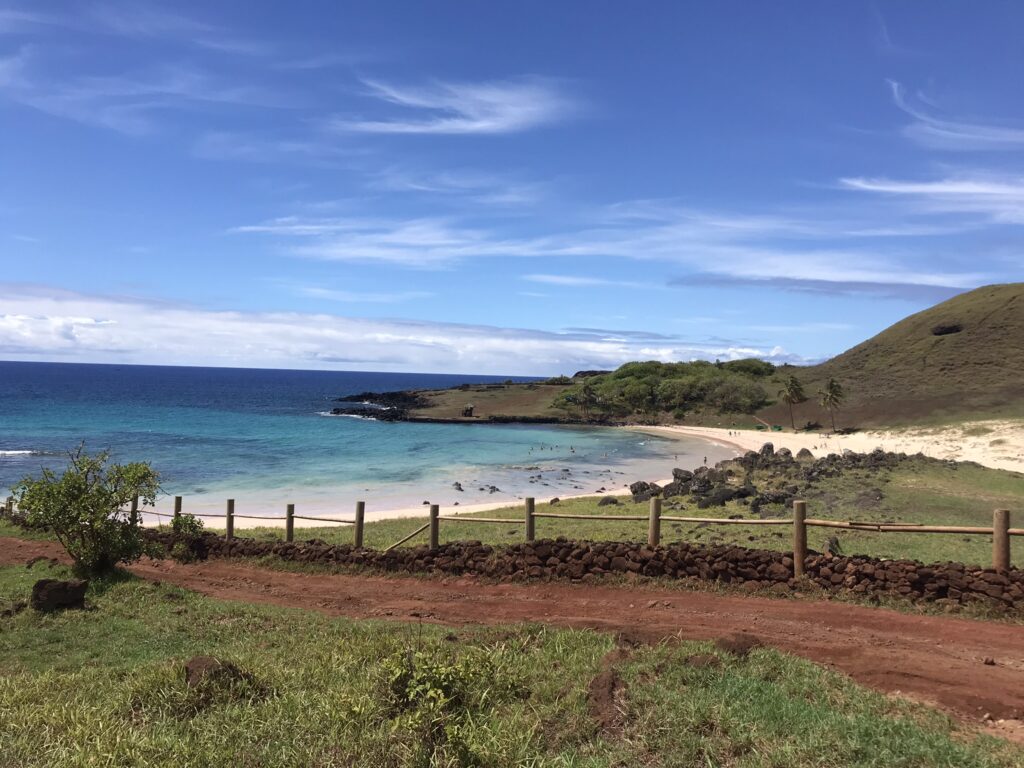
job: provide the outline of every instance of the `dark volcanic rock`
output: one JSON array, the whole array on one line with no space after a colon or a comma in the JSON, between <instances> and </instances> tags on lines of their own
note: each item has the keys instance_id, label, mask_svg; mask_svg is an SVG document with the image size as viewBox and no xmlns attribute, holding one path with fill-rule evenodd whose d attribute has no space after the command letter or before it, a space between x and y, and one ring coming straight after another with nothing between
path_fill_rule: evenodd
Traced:
<instances>
[{"instance_id":1,"label":"dark volcanic rock","mask_svg":"<svg viewBox=\"0 0 1024 768\"><path fill-rule=\"evenodd\" d=\"M616 505L619 503L617 498L613 496L604 496L598 501L598 506L603 506Z\"/></svg>"},{"instance_id":2,"label":"dark volcanic rock","mask_svg":"<svg viewBox=\"0 0 1024 768\"><path fill-rule=\"evenodd\" d=\"M331 415L341 415L360 416L381 421L405 421L409 419L409 410L429 407L429 400L418 392L394 391L381 393L367 392L336 398L335 402L352 404L331 408Z\"/></svg>"},{"instance_id":3,"label":"dark volcanic rock","mask_svg":"<svg viewBox=\"0 0 1024 768\"><path fill-rule=\"evenodd\" d=\"M424 545L383 551L322 543L288 543L240 539L226 540L211 533L203 534L210 557L256 557L275 556L286 561L397 573L430 573L456 576L473 575L504 581L563 579L592 581L611 572L640 574L644 576L728 583L743 589L788 593L799 584L792 579L792 556L776 551L751 549L738 546L673 542L652 548L640 543L576 541L560 538L498 546L485 545L477 541L445 543L433 550ZM850 592L864 597L887 596L951 606L979 603L1016 614L1024 614L1024 570L1012 569L1004 574L959 563L936 563L927 565L912 561L890 561L861 556L810 553L805 561L806 585L831 593ZM151 531L146 535L170 549L176 539L168 531Z\"/></svg>"},{"instance_id":4,"label":"dark volcanic rock","mask_svg":"<svg viewBox=\"0 0 1024 768\"><path fill-rule=\"evenodd\" d=\"M661 487L654 483L643 481L638 481L630 485L629 488L633 496L633 501L637 503L649 500L652 497L660 494L662 490Z\"/></svg>"},{"instance_id":5,"label":"dark volcanic rock","mask_svg":"<svg viewBox=\"0 0 1024 768\"><path fill-rule=\"evenodd\" d=\"M43 612L50 612L68 609L84 609L84 597L89 582L81 580L72 580L66 581L50 579L42 579L35 583L32 590L30 602L33 609Z\"/></svg>"},{"instance_id":6,"label":"dark volcanic rock","mask_svg":"<svg viewBox=\"0 0 1024 768\"><path fill-rule=\"evenodd\" d=\"M386 408L395 408L408 409L425 407L429 406L429 401L420 393L405 391L382 392L384 393L367 392L336 398L334 402L368 404Z\"/></svg>"}]
</instances>

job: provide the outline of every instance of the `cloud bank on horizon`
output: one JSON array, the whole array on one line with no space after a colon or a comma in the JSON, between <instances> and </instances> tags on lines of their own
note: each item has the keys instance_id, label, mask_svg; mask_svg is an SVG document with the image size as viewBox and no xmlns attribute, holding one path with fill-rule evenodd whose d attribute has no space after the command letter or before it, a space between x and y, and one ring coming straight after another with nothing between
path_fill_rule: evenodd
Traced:
<instances>
[{"instance_id":1,"label":"cloud bank on horizon","mask_svg":"<svg viewBox=\"0 0 1024 768\"><path fill-rule=\"evenodd\" d=\"M1024 120L1017 92L1024 50L1013 44L1024 10L1010 4L963 13L921 2L880 9L868 2L826 6L807 0L794 6L654 6L644 14L574 2L552 7L527 4L465 6L407 3L346 9L325 0L252 12L249 4L110 0L45 4L0 0L0 166L0 359L547 374L645 359L761 357L781 362L813 361L840 352L911 312L982 284L1018 280L1023 272Z\"/></svg>"}]
</instances>

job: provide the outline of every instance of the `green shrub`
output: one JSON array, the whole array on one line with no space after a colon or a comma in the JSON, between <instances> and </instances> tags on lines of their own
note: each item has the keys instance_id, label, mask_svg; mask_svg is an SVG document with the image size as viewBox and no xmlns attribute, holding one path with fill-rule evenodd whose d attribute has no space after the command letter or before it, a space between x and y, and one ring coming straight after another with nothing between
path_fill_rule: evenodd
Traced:
<instances>
[{"instance_id":1,"label":"green shrub","mask_svg":"<svg viewBox=\"0 0 1024 768\"><path fill-rule=\"evenodd\" d=\"M520 685L494 660L502 654L471 653L456 659L445 659L422 652L409 650L395 654L382 660L382 698L392 719L392 726L403 745L415 753L414 762L425 766L438 764L436 752L440 750L461 766L473 766L481 764L466 736L473 713L492 708L504 698L520 691Z\"/></svg>"},{"instance_id":2,"label":"green shrub","mask_svg":"<svg viewBox=\"0 0 1024 768\"><path fill-rule=\"evenodd\" d=\"M41 478L26 477L15 489L18 507L24 514L28 526L49 529L65 548L74 561L76 571L86 575L104 574L115 568L117 564L134 562L144 555L158 555L158 550L144 538L139 519L124 509L137 497L143 505L152 505L159 490L159 475L148 463L108 464L108 452L88 455L81 446L69 454L70 465L60 477L48 469L43 469Z\"/></svg>"},{"instance_id":3,"label":"green shrub","mask_svg":"<svg viewBox=\"0 0 1024 768\"><path fill-rule=\"evenodd\" d=\"M175 538L170 550L171 557L179 563L191 563L197 559L196 550L196 544L202 535L204 526L203 521L191 514L180 514L172 519L171 527Z\"/></svg>"}]
</instances>

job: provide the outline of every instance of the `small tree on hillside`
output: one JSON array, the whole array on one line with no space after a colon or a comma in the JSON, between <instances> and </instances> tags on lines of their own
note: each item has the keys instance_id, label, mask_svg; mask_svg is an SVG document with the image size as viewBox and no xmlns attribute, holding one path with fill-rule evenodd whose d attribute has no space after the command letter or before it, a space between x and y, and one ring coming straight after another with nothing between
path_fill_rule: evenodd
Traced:
<instances>
[{"instance_id":1,"label":"small tree on hillside","mask_svg":"<svg viewBox=\"0 0 1024 768\"><path fill-rule=\"evenodd\" d=\"M779 391L779 396L789 407L789 411L791 418L791 426L795 431L795 426L794 405L806 402L808 398L805 393L801 382L794 376L790 376L783 389Z\"/></svg>"},{"instance_id":2,"label":"small tree on hillside","mask_svg":"<svg viewBox=\"0 0 1024 768\"><path fill-rule=\"evenodd\" d=\"M159 490L159 475L148 463L108 464L109 455L106 451L90 456L81 445L70 455L70 464L61 477L48 469L43 469L41 478L26 477L15 489L19 510L24 511L28 525L50 529L74 561L76 569L83 574L94 575L110 571L119 563L130 563L151 552L137 517L124 510L136 496L143 505L152 505Z\"/></svg>"},{"instance_id":3,"label":"small tree on hillside","mask_svg":"<svg viewBox=\"0 0 1024 768\"><path fill-rule=\"evenodd\" d=\"M829 378L824 389L819 391L820 401L821 405L829 411L831 419L832 431L835 432L835 411L841 408L845 395L841 386L834 378Z\"/></svg>"},{"instance_id":4,"label":"small tree on hillside","mask_svg":"<svg viewBox=\"0 0 1024 768\"><path fill-rule=\"evenodd\" d=\"M588 380L584 380L580 385L576 398L577 403L584 419L590 419L593 408L599 404L599 398L594 387L593 383Z\"/></svg>"}]
</instances>

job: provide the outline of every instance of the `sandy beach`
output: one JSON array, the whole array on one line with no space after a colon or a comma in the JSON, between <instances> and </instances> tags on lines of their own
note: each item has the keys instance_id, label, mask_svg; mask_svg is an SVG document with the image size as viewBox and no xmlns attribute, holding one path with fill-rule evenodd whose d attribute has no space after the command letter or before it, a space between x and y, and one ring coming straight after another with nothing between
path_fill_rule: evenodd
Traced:
<instances>
[{"instance_id":1,"label":"sandy beach","mask_svg":"<svg viewBox=\"0 0 1024 768\"><path fill-rule=\"evenodd\" d=\"M807 447L816 457L848 450L862 454L880 448L889 452L913 454L918 453L940 459L975 462L988 467L1024 473L1024 421L978 421L945 427L913 428L885 431L865 431L847 435L834 435L819 433L772 432L684 426L636 427L632 429L665 436L673 435L702 438L743 451L759 449L765 442L772 442L776 448L786 447L794 452Z\"/></svg>"}]
</instances>

